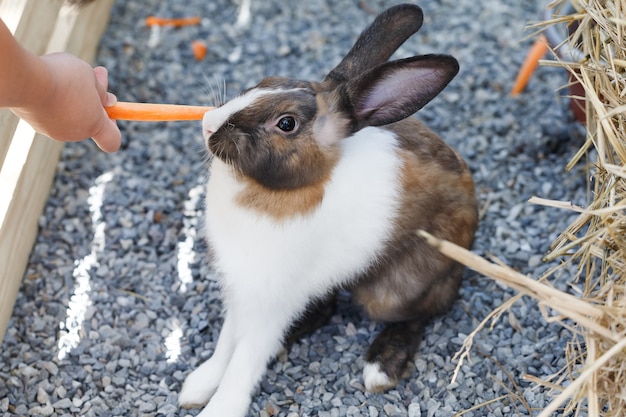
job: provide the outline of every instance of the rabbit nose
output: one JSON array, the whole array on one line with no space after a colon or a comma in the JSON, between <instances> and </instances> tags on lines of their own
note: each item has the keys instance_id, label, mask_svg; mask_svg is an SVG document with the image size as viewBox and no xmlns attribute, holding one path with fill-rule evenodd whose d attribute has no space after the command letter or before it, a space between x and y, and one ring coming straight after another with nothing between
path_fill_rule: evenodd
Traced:
<instances>
[{"instance_id":1,"label":"rabbit nose","mask_svg":"<svg viewBox=\"0 0 626 417\"><path fill-rule=\"evenodd\" d=\"M215 132L219 127L214 124L209 122L205 120L202 127L203 127L204 134L207 138L214 134Z\"/></svg>"},{"instance_id":2,"label":"rabbit nose","mask_svg":"<svg viewBox=\"0 0 626 417\"><path fill-rule=\"evenodd\" d=\"M216 120L216 118L211 116L216 116L207 114L210 112L206 112L208 113L204 116L202 125L204 132L207 137L212 135L213 134L218 130L222 123L222 121L220 120Z\"/></svg>"}]
</instances>

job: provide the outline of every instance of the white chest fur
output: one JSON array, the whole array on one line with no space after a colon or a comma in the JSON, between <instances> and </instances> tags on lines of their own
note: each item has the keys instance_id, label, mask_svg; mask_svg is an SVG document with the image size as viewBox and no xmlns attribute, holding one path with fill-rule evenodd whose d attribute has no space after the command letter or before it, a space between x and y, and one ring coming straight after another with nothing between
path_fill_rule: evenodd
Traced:
<instances>
[{"instance_id":1,"label":"white chest fur","mask_svg":"<svg viewBox=\"0 0 626 417\"><path fill-rule=\"evenodd\" d=\"M222 284L226 292L257 291L268 294L285 293L298 299L321 295L336 286L344 283L369 266L380 251L391 231L400 198L400 163L397 152L395 135L379 128L365 128L353 136L342 141L342 155L327 184L322 204L310 214L296 217L279 222L272 218L242 207L236 203L236 197L243 187L234 177L229 167L215 157L212 163L206 198L206 234L215 255L215 266L222 276Z\"/></svg>"}]
</instances>

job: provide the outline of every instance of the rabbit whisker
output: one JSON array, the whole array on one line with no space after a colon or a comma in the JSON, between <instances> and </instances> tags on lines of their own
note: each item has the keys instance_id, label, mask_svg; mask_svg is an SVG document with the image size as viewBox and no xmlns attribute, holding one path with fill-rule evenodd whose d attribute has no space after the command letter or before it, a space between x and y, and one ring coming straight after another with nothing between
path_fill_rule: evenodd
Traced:
<instances>
[{"instance_id":1,"label":"rabbit whisker","mask_svg":"<svg viewBox=\"0 0 626 417\"><path fill-rule=\"evenodd\" d=\"M209 102L213 103L214 107L219 107L223 105L226 101L226 82L224 78L221 83L216 75L213 76L213 80L211 81L208 76L204 73L205 82L208 88L204 87L206 95L209 97Z\"/></svg>"}]
</instances>

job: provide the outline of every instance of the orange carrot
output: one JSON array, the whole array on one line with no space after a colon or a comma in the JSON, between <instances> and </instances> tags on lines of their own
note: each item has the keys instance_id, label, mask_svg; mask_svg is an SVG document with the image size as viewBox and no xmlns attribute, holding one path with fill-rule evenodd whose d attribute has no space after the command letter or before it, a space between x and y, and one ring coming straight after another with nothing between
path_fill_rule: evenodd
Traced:
<instances>
[{"instance_id":1,"label":"orange carrot","mask_svg":"<svg viewBox=\"0 0 626 417\"><path fill-rule=\"evenodd\" d=\"M518 95L525 87L533 73L537 67L540 59L545 55L548 49L546 36L542 34L534 43L531 47L524 62L521 67L517 76L510 94L514 96Z\"/></svg>"},{"instance_id":2,"label":"orange carrot","mask_svg":"<svg viewBox=\"0 0 626 417\"><path fill-rule=\"evenodd\" d=\"M199 16L188 17L184 18L162 18L155 16L150 16L145 19L146 26L170 26L179 27L191 25L196 25L200 23L201 19Z\"/></svg>"},{"instance_id":3,"label":"orange carrot","mask_svg":"<svg viewBox=\"0 0 626 417\"><path fill-rule=\"evenodd\" d=\"M194 57L197 61L201 61L205 58L208 49L206 44L203 42L199 40L195 40L191 43L191 47Z\"/></svg>"},{"instance_id":4,"label":"orange carrot","mask_svg":"<svg viewBox=\"0 0 626 417\"><path fill-rule=\"evenodd\" d=\"M214 109L214 107L165 104L155 104L127 102L118 102L113 106L105 108L110 118L118 120L149 121L172 121L195 120L201 120L207 111Z\"/></svg>"}]
</instances>

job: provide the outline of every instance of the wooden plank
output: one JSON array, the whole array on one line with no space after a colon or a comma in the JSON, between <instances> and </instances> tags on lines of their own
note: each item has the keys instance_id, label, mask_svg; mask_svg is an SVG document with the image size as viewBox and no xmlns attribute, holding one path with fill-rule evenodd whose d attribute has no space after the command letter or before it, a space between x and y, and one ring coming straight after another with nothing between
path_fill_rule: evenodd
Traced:
<instances>
[{"instance_id":1,"label":"wooden plank","mask_svg":"<svg viewBox=\"0 0 626 417\"><path fill-rule=\"evenodd\" d=\"M0 166L2 166L4 162L6 154L8 150L10 143L10 139L18 123L18 119L10 110L6 109L0 109Z\"/></svg>"},{"instance_id":2,"label":"wooden plank","mask_svg":"<svg viewBox=\"0 0 626 417\"><path fill-rule=\"evenodd\" d=\"M0 173L0 336L3 338L38 229L38 220L46 203L63 144L38 135L24 122L19 122L14 136L0 137L0 141L11 139ZM42 16L32 11L39 17L33 18L31 13L28 18L28 26L36 26L44 23L34 19L58 21L47 40L46 52L67 50L88 61L92 61L99 41L106 26L114 0L98 0L77 11L64 7L57 20L57 14ZM48 1L34 0L27 1L30 5L35 4L39 7ZM34 45L36 40L27 31L23 33Z\"/></svg>"},{"instance_id":3,"label":"wooden plank","mask_svg":"<svg viewBox=\"0 0 626 417\"><path fill-rule=\"evenodd\" d=\"M100 40L108 24L110 16L110 11L115 0L96 0L89 7L82 11L80 18L74 20L72 34L67 41L65 51L72 53L91 63L95 57Z\"/></svg>"},{"instance_id":4,"label":"wooden plank","mask_svg":"<svg viewBox=\"0 0 626 417\"><path fill-rule=\"evenodd\" d=\"M44 2L37 0L3 0L0 10L0 14L5 22L16 38L24 48L37 55L43 54L48 48L50 37L54 30L56 23L56 17L63 5L63 0L48 0Z\"/></svg>"},{"instance_id":5,"label":"wooden plank","mask_svg":"<svg viewBox=\"0 0 626 417\"><path fill-rule=\"evenodd\" d=\"M27 123L20 121L7 154L7 158L0 174L0 194L3 198L0 202L0 264L2 268L0 275L0 335L4 336L27 263L32 246L38 232L38 220L47 199L54 175L54 171L62 148L61 144L45 138L40 138ZM52 162L37 165L35 161L43 161L47 159Z\"/></svg>"}]
</instances>

